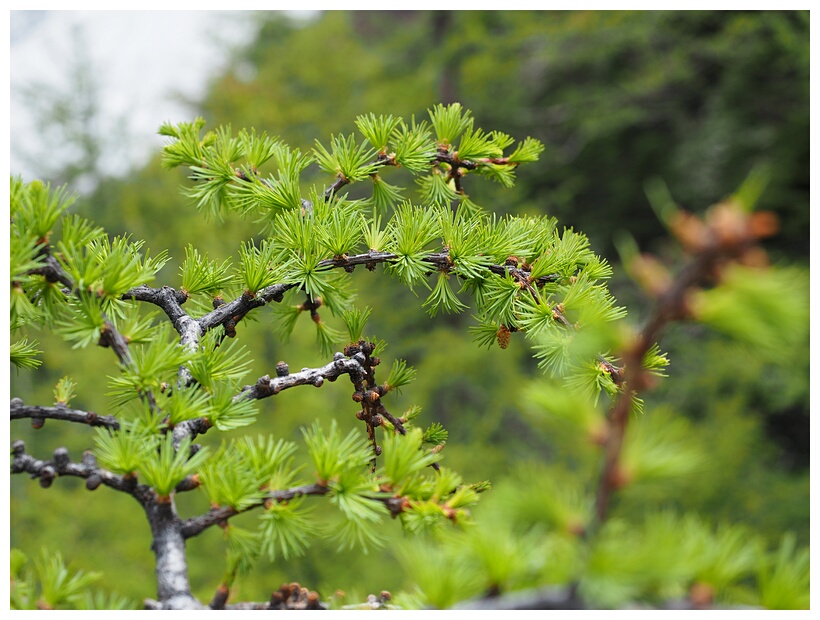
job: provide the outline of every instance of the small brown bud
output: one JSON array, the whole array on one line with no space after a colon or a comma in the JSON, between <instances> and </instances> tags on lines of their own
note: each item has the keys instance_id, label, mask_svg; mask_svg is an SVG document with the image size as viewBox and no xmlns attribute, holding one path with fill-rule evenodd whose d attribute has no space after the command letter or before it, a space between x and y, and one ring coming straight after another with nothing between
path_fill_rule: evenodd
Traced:
<instances>
[{"instance_id":1,"label":"small brown bud","mask_svg":"<svg viewBox=\"0 0 820 620\"><path fill-rule=\"evenodd\" d=\"M567 523L566 528L567 532L575 536L582 536L586 533L586 529L582 522L572 520Z\"/></svg>"},{"instance_id":2,"label":"small brown bud","mask_svg":"<svg viewBox=\"0 0 820 620\"><path fill-rule=\"evenodd\" d=\"M772 212L764 211L752 213L749 217L749 228L752 236L759 239L772 236L779 230L779 222L777 216Z\"/></svg>"},{"instance_id":3,"label":"small brown bud","mask_svg":"<svg viewBox=\"0 0 820 620\"><path fill-rule=\"evenodd\" d=\"M356 413L356 418L360 420L364 420L365 416L365 414L363 410L361 410Z\"/></svg>"},{"instance_id":4,"label":"small brown bud","mask_svg":"<svg viewBox=\"0 0 820 620\"><path fill-rule=\"evenodd\" d=\"M770 265L768 254L760 247L755 246L747 249L739 256L738 261L741 264L747 267L758 268L766 268Z\"/></svg>"},{"instance_id":5,"label":"small brown bud","mask_svg":"<svg viewBox=\"0 0 820 620\"><path fill-rule=\"evenodd\" d=\"M670 229L672 233L677 239L685 251L692 253L698 252L706 248L710 242L712 236L707 226L697 217L693 214L684 211L680 211L675 214L670 223Z\"/></svg>"},{"instance_id":6,"label":"small brown bud","mask_svg":"<svg viewBox=\"0 0 820 620\"><path fill-rule=\"evenodd\" d=\"M713 206L706 214L706 222L710 229L724 247L733 247L747 240L750 233L747 227L746 215L734 201L725 201Z\"/></svg>"},{"instance_id":7,"label":"small brown bud","mask_svg":"<svg viewBox=\"0 0 820 620\"><path fill-rule=\"evenodd\" d=\"M715 593L714 588L709 584L700 582L696 582L690 587L689 597L694 607L701 609L710 607L714 601Z\"/></svg>"},{"instance_id":8,"label":"small brown bud","mask_svg":"<svg viewBox=\"0 0 820 620\"><path fill-rule=\"evenodd\" d=\"M362 393L357 391L352 394L352 400L354 400L354 402L361 403L364 399Z\"/></svg>"},{"instance_id":9,"label":"small brown bud","mask_svg":"<svg viewBox=\"0 0 820 620\"><path fill-rule=\"evenodd\" d=\"M511 333L509 329L506 325L502 324L501 325L496 333L496 339L498 344L501 349L505 349L508 347L511 337Z\"/></svg>"},{"instance_id":10,"label":"small brown bud","mask_svg":"<svg viewBox=\"0 0 820 620\"><path fill-rule=\"evenodd\" d=\"M621 489L631 483L634 479L634 474L627 469L617 464L611 474L611 481L615 488Z\"/></svg>"},{"instance_id":11,"label":"small brown bud","mask_svg":"<svg viewBox=\"0 0 820 620\"><path fill-rule=\"evenodd\" d=\"M31 423L32 427L36 430L42 429L45 423L45 419L44 418L32 417L31 419Z\"/></svg>"},{"instance_id":12,"label":"small brown bud","mask_svg":"<svg viewBox=\"0 0 820 620\"><path fill-rule=\"evenodd\" d=\"M283 361L279 361L276 366L276 373L278 377L284 377L289 375L289 368L288 364Z\"/></svg>"},{"instance_id":13,"label":"small brown bud","mask_svg":"<svg viewBox=\"0 0 820 620\"><path fill-rule=\"evenodd\" d=\"M380 456L382 453L382 448L379 446L375 446L374 448L374 452L375 456Z\"/></svg>"}]
</instances>

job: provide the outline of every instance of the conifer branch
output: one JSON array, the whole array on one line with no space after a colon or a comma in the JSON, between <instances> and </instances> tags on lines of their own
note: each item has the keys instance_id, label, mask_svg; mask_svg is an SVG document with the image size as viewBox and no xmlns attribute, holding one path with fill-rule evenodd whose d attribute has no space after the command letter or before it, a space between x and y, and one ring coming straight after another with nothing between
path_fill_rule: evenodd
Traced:
<instances>
[{"instance_id":1,"label":"conifer branch","mask_svg":"<svg viewBox=\"0 0 820 620\"><path fill-rule=\"evenodd\" d=\"M45 265L27 272L32 275L41 275L49 282L54 283L59 282L71 292L73 289L73 282L65 272L57 259L51 254L49 246L43 246L41 253L41 258L45 261Z\"/></svg>"},{"instance_id":2,"label":"conifer branch","mask_svg":"<svg viewBox=\"0 0 820 620\"><path fill-rule=\"evenodd\" d=\"M245 386L236 398L260 399L275 395L283 390L302 385L312 385L316 387L321 387L325 380L333 381L342 374L359 375L365 372L363 365L363 356L360 354L348 359L341 353L336 353L333 361L320 368L305 368L298 372L272 378L268 375L262 376L253 386Z\"/></svg>"},{"instance_id":3,"label":"conifer branch","mask_svg":"<svg viewBox=\"0 0 820 620\"><path fill-rule=\"evenodd\" d=\"M282 490L269 491L262 500L249 506L243 510L237 510L230 506L224 506L217 508L213 508L207 513L189 518L181 523L181 534L186 539L196 536L210 527L224 523L230 518L257 508L263 507L269 502L281 502L304 496L319 496L326 495L329 491L328 486L316 483ZM389 496L387 497L368 497L369 500L382 503L394 517L401 513L405 506L405 498Z\"/></svg>"},{"instance_id":4,"label":"conifer branch","mask_svg":"<svg viewBox=\"0 0 820 620\"><path fill-rule=\"evenodd\" d=\"M295 284L275 284L259 291L256 295L245 293L236 299L218 307L211 312L198 319L202 333L226 322L232 320L237 323L252 309L263 306L272 301L280 302L285 292L296 286Z\"/></svg>"},{"instance_id":5,"label":"conifer branch","mask_svg":"<svg viewBox=\"0 0 820 620\"><path fill-rule=\"evenodd\" d=\"M244 510L239 511L229 506L211 509L208 513L187 519L182 523L181 530L182 536L186 539L198 535L207 528L224 522L234 516L262 506L268 501L286 501L298 497L310 495L324 495L328 493L328 487L317 484L311 484L267 493L264 499L250 506Z\"/></svg>"},{"instance_id":6,"label":"conifer branch","mask_svg":"<svg viewBox=\"0 0 820 620\"><path fill-rule=\"evenodd\" d=\"M54 479L60 476L69 476L82 478L86 480L86 487L90 490L94 490L102 484L116 490L130 494L142 505L146 506L153 501L154 494L147 485L137 484L136 479L118 475L97 466L96 459L90 451L84 452L81 463L71 462L67 449L63 448L55 449L52 461L44 461L36 459L26 452L25 442L18 440L12 444L12 454L11 473L29 473L31 477L40 479L40 485L44 488L50 487Z\"/></svg>"},{"instance_id":7,"label":"conifer branch","mask_svg":"<svg viewBox=\"0 0 820 620\"><path fill-rule=\"evenodd\" d=\"M777 226L772 214L766 212L746 213L739 204L730 201L715 205L706 215L704 221L683 212L676 213L672 221L672 231L684 251L692 257L672 280L661 286L645 286L655 298L654 307L643 328L624 356L622 372L618 374L620 394L609 415L604 461L596 495L595 507L596 525L600 525L606 518L611 496L624 482L619 463L628 421L634 397L649 387L648 374L641 362L669 323L689 318L692 312L689 302L693 290L703 285L711 285L721 279L721 267L728 262L740 262L751 257L755 261L760 260L754 253L758 240L774 233Z\"/></svg>"},{"instance_id":8,"label":"conifer branch","mask_svg":"<svg viewBox=\"0 0 820 620\"><path fill-rule=\"evenodd\" d=\"M51 419L86 424L90 426L99 426L119 431L120 425L117 419L111 415L99 415L93 412L74 409L69 408L63 405L59 405L52 407L25 405L21 399L13 398L10 402L10 420L30 418L33 425L40 424L46 419Z\"/></svg>"},{"instance_id":9,"label":"conifer branch","mask_svg":"<svg viewBox=\"0 0 820 620\"><path fill-rule=\"evenodd\" d=\"M586 601L580 598L573 587L565 588L551 586L547 587L511 592L498 596L488 597L466 601L455 605L450 609L457 610L497 611L504 610L579 610L590 609ZM639 603L635 603L635 608L628 604L624 608L652 609L665 610L726 609L753 609L749 607L737 606L729 606L697 605L690 599L668 599L649 607Z\"/></svg>"},{"instance_id":10,"label":"conifer branch","mask_svg":"<svg viewBox=\"0 0 820 620\"><path fill-rule=\"evenodd\" d=\"M30 274L42 275L48 282L59 282L65 286L64 292L66 296L79 294L79 290L61 265L52 255L50 246L44 244L40 252L46 261L45 266L30 270ZM128 342L118 331L112 322L106 316L105 312L100 312L104 322L100 332L100 337L98 345L112 350L117 356L122 366L130 366L133 362L128 347ZM156 411L156 401L152 392L148 391L140 397L145 399L152 411Z\"/></svg>"},{"instance_id":11,"label":"conifer branch","mask_svg":"<svg viewBox=\"0 0 820 620\"><path fill-rule=\"evenodd\" d=\"M504 610L581 610L587 608L583 601L578 597L573 588L566 588L552 586L543 588L509 593L499 596L487 597L463 602L453 606L452 610L491 610L495 611Z\"/></svg>"},{"instance_id":12,"label":"conifer branch","mask_svg":"<svg viewBox=\"0 0 820 620\"><path fill-rule=\"evenodd\" d=\"M263 602L243 602L225 605L223 609L234 610L312 610L327 609L326 605L321 602L318 595L315 591L310 591L296 582L288 584L283 584L278 590L273 592L269 601Z\"/></svg>"},{"instance_id":13,"label":"conifer branch","mask_svg":"<svg viewBox=\"0 0 820 620\"><path fill-rule=\"evenodd\" d=\"M182 317L188 315L182 310L181 305L187 301L188 295L183 291L179 291L167 286L163 286L158 288L154 288L147 285L141 285L131 289L122 296L122 300L136 300L151 303L161 308L175 326Z\"/></svg>"}]
</instances>

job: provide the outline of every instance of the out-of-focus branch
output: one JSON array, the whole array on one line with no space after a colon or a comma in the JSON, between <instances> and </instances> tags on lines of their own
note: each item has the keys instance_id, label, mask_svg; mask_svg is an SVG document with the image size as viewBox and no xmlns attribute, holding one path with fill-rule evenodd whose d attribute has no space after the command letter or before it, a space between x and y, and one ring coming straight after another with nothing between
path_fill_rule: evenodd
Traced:
<instances>
[{"instance_id":1,"label":"out-of-focus branch","mask_svg":"<svg viewBox=\"0 0 820 620\"><path fill-rule=\"evenodd\" d=\"M669 323L689 318L691 312L688 301L692 292L699 287L720 282L722 270L728 263L749 261L760 265L762 251L757 245L759 239L772 235L777 229L777 221L773 214L766 212L748 213L731 200L714 205L707 213L703 221L693 215L680 211L671 220L671 229L684 251L692 257L673 279L650 257L639 257L632 268L640 284L655 297L655 305L643 328L623 356L624 364L619 374L621 393L610 413L603 466L595 501L595 516L598 524L605 521L612 493L622 485L624 480L619 464L626 429L634 397L649 387L648 374L642 367L643 359ZM639 269L652 263L652 269Z\"/></svg>"}]
</instances>

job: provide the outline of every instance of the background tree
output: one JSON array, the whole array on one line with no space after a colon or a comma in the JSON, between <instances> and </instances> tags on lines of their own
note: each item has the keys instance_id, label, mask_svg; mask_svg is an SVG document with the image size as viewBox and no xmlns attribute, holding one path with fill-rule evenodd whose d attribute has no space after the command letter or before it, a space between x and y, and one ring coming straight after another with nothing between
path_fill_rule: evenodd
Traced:
<instances>
[{"instance_id":1,"label":"background tree","mask_svg":"<svg viewBox=\"0 0 820 620\"><path fill-rule=\"evenodd\" d=\"M641 185L663 168L663 178L678 202L693 210L721 199L760 159L769 163L769 184L760 199L765 207L779 210L783 234L764 242L777 261L800 259L799 248L807 244L806 228L794 224L808 213L808 181L783 182L808 170L806 154L798 147L807 126L807 23L795 13L679 14L533 14L488 20L479 13L462 13L429 47L415 44L439 16L422 13L395 15L334 13L300 29L283 20L264 28L252 49L215 88L204 109L208 120L275 130L288 142L310 151L314 137L355 130L351 118L371 109L425 118L424 107L436 98L446 58L457 97L479 113L483 123L521 135L539 136L548 147L540 164L519 169L516 192L494 193L496 183L469 184L468 191L476 203L495 209L560 215L561 223L576 223L616 266L611 290L639 316L643 303L625 279L608 242L619 227L634 228L639 247L657 247L639 227L661 229L641 195ZM691 324L667 329L663 343L672 360L671 378L646 395L648 409L660 402L675 403L674 413L685 416L686 443L711 447L696 477L678 478L683 491L665 501L713 519L750 520L773 546L784 530L794 530L800 542L808 542L808 442L808 364L807 339L777 361L757 354L738 356L735 346ZM432 322L417 310L421 300L383 277L375 290L367 273L351 275L367 293L372 331L390 342L390 349L419 370L411 392L397 397L404 407L418 402L428 420L441 420L450 432L447 461L471 480L492 479L499 494L512 461L554 462L568 450L545 434L534 433L528 391L507 388L524 383L536 372L528 350L515 335L506 350L481 351L462 336L471 322L467 313L439 316ZM569 165L550 165L561 145L515 103L506 114L497 105L497 93L524 99L563 63L581 68L553 80L544 97L578 84L578 101L597 100L601 114L576 115L577 123L616 119L606 102L623 100L595 94L619 89L604 70L595 73L596 53L610 49L607 42L617 37L632 48L635 73L665 77L669 68L690 61L686 46L708 48L719 71L708 89L692 84L691 93L704 100L732 83L736 93L755 92L757 97L736 96L722 118L737 130L720 133L727 143L747 144L730 150L726 165L738 171L719 180L713 191L703 191L687 169L665 165L682 149L709 154L694 127L714 116L715 106L702 105L687 130L672 132L661 122L641 140L628 139L649 107L633 106L634 120L595 140ZM168 249L172 259L158 276L168 285L185 256L186 239L195 234L200 251L220 260L230 257L236 239L249 239L258 232L253 225L229 217L217 227L193 217L178 226L168 212L190 213L188 204L175 196L184 175L175 178L154 164L126 179L106 181L95 195L83 198L83 211L114 234L127 231ZM143 596L147 586L130 583L128 563L150 575L152 556L145 544L147 528L124 538L111 522L96 522L93 507L89 521L65 528L58 507L74 500L67 480L45 492L14 478L14 496L30 500L12 506L12 540L35 554L48 531L52 544L76 562L84 541L109 531L117 561L92 556L85 570L101 570L133 597ZM341 585L360 594L409 587L405 570L389 562L374 581L365 570L374 557L346 553L343 570L365 575L352 582L339 581L330 548L318 543L317 554L289 562L286 570L262 561L273 578L257 580L253 573L236 586L244 598L266 597L270 582L298 580L328 592ZM265 433L299 428L301 411L348 406L348 395L317 390L284 392L288 407L271 401L277 424L264 417L257 423ZM294 87L307 80L320 90L338 66L366 67L375 81L337 79L332 85L352 106L337 118L323 96L311 101L312 114L284 122L285 115L304 108L306 90ZM80 387L110 372L106 358L40 338L47 365L83 366L77 377ZM253 377L267 373L286 353L264 321L247 327ZM86 432L46 426L41 432L20 431L32 452L37 444L45 455L63 444L76 451L87 447ZM11 376L15 392L31 402L46 402L61 375L44 367L37 382L25 373ZM310 322L296 326L287 358L293 368L322 365L327 359L310 353L315 335ZM585 194L528 189L532 183L551 178L596 178L592 188L608 187L606 201ZM613 506L614 514L629 517L657 503L657 492L639 484ZM221 553L219 532L209 531L188 546L193 558ZM540 49L549 72L534 80L522 72L532 48ZM212 579L198 572L204 564L192 559L191 580L203 601L212 595ZM130 501L111 496L99 504L123 521L131 512ZM106 398L80 389L76 407L104 411ZM781 154L746 139L765 126ZM504 70L491 72L501 83L489 102L485 67L502 66ZM297 64L307 77L294 75L291 49L317 61ZM659 109L675 110L679 102L672 89L661 96ZM328 40L343 41L344 54L330 55L322 45ZM465 371L443 378L439 372L458 358ZM739 50L750 53L761 44L759 64L742 61ZM617 202L635 210L627 217L609 207ZM394 184L413 188L410 182L391 169ZM684 28L697 19L711 24L708 29ZM628 176L626 162L645 162ZM596 75L582 87L573 76ZM643 54L656 39L669 44ZM763 109L780 110L781 115L761 116ZM344 325L321 313L336 330ZM548 39L572 41L551 48ZM100 495L83 494L83 506ZM641 28L664 36L641 36ZM604 137L618 147L607 152ZM786 200L774 199L788 187ZM765 77L753 69L767 67ZM643 151L659 144L650 156Z\"/></svg>"}]
</instances>

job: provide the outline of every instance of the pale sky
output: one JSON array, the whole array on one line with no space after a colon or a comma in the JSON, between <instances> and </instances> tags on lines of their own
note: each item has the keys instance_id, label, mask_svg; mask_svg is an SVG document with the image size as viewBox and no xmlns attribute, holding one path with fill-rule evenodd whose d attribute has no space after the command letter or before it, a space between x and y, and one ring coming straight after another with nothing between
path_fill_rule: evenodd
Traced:
<instances>
[{"instance_id":1,"label":"pale sky","mask_svg":"<svg viewBox=\"0 0 820 620\"><path fill-rule=\"evenodd\" d=\"M11 174L23 174L27 180L38 175L20 158L21 151L60 159L60 145L44 136L19 96L21 87L33 83L44 83L70 94L68 72L77 58L74 31L78 35L99 84L101 112L97 130L106 135L122 128L128 139L128 148L108 154L105 165L114 173L121 173L142 162L164 142L155 132L164 121L191 120L195 111L174 98L176 94L194 102L205 94L209 79L226 65L229 48L253 36L253 22L250 13L235 11L11 11L10 16L10 60Z\"/></svg>"}]
</instances>

